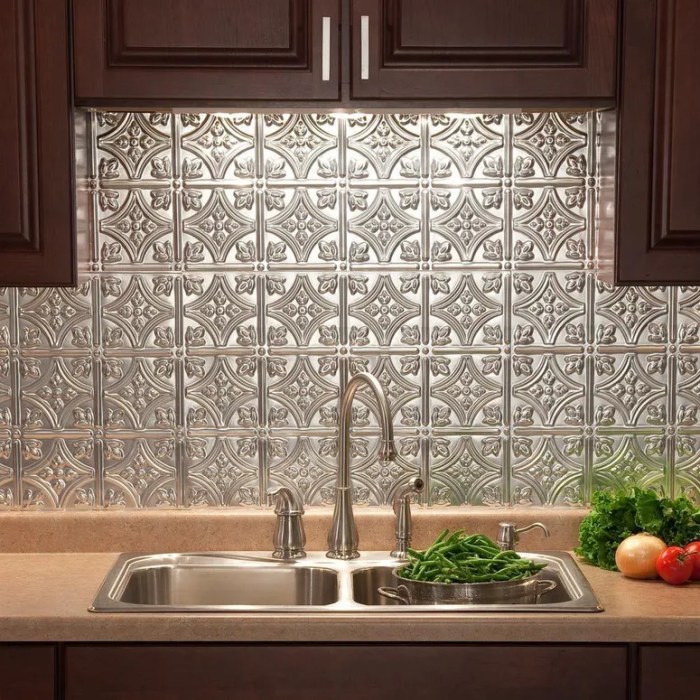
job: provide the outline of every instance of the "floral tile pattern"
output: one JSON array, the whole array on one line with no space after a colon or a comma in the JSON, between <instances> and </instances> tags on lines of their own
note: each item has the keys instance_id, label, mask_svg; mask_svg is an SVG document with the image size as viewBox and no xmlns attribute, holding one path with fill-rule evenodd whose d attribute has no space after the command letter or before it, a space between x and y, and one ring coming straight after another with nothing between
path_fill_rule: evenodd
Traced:
<instances>
[{"instance_id":1,"label":"floral tile pattern","mask_svg":"<svg viewBox=\"0 0 700 700\"><path fill-rule=\"evenodd\" d=\"M429 485L419 500L425 505L582 505L595 487L639 484L700 498L700 288L612 288L597 276L598 120L595 114L216 114L81 112L79 133L88 133L86 172L78 173L89 245L81 260L80 285L75 289L0 289L0 508L261 507L270 486L287 485L311 505L331 504L338 456L338 396L353 373L372 371L386 389L394 418L398 457L391 465L378 462L379 427L374 399L361 390L353 411L352 451L355 502L368 506L388 503L406 480L419 473Z\"/></svg>"}]
</instances>

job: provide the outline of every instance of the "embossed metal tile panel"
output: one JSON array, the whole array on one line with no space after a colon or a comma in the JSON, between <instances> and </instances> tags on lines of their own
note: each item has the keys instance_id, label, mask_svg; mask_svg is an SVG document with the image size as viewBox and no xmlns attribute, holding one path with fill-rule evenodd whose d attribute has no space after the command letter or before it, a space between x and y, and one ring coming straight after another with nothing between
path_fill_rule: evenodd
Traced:
<instances>
[{"instance_id":1,"label":"embossed metal tile panel","mask_svg":"<svg viewBox=\"0 0 700 700\"><path fill-rule=\"evenodd\" d=\"M399 458L390 465L377 463L377 420L368 395L356 404L353 447L355 498L359 504L387 504L398 486L419 472L428 482L425 504L582 504L595 486L640 483L671 492L700 493L698 401L700 394L700 290L693 288L612 288L597 280L597 117L593 114L449 115L366 115L138 114L93 112L80 114L79 194L86 241L78 289L0 289L0 504L11 507L149 507L259 505L268 486L290 485L311 505L332 502L337 453L338 394L353 372L372 371L387 389L396 422Z\"/></svg>"}]
</instances>

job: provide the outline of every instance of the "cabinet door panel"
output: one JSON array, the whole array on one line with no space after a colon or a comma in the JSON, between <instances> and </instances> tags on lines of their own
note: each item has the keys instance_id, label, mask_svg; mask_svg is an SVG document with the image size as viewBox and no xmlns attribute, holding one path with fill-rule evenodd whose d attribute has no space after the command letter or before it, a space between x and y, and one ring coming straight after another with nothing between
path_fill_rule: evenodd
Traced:
<instances>
[{"instance_id":1,"label":"cabinet door panel","mask_svg":"<svg viewBox=\"0 0 700 700\"><path fill-rule=\"evenodd\" d=\"M617 281L623 284L700 283L700 141L699 135L700 95L697 72L700 61L700 4L695 0L627 0L624 5L621 98L618 127L617 170Z\"/></svg>"},{"instance_id":2,"label":"cabinet door panel","mask_svg":"<svg viewBox=\"0 0 700 700\"><path fill-rule=\"evenodd\" d=\"M55 700L55 648L50 645L19 646L0 646L0 700Z\"/></svg>"},{"instance_id":3,"label":"cabinet door panel","mask_svg":"<svg viewBox=\"0 0 700 700\"><path fill-rule=\"evenodd\" d=\"M590 103L611 103L615 94L615 61L617 14L617 0L436 0L429 3L418 0L353 0L353 97L363 98L497 100L519 101L580 100ZM363 41L365 54L369 59L368 70L362 71Z\"/></svg>"},{"instance_id":4,"label":"cabinet door panel","mask_svg":"<svg viewBox=\"0 0 700 700\"><path fill-rule=\"evenodd\" d=\"M265 99L293 100L338 98L339 0L149 0L73 0L74 9L77 100L83 103L135 104L140 101L159 102L198 101L196 102Z\"/></svg>"},{"instance_id":5,"label":"cabinet door panel","mask_svg":"<svg viewBox=\"0 0 700 700\"><path fill-rule=\"evenodd\" d=\"M662 645L644 647L640 648L639 665L640 670L639 687L639 700L664 700L685 695L697 695L698 669L700 665L700 645Z\"/></svg>"},{"instance_id":6,"label":"cabinet door panel","mask_svg":"<svg viewBox=\"0 0 700 700\"><path fill-rule=\"evenodd\" d=\"M0 25L5 29L0 47L0 81L3 86L0 102L0 259L0 286L68 285L73 283L75 274L73 237L72 122L69 70L67 0L5 0L0 5Z\"/></svg>"},{"instance_id":7,"label":"cabinet door panel","mask_svg":"<svg viewBox=\"0 0 700 700\"><path fill-rule=\"evenodd\" d=\"M395 696L407 700L433 700L440 698L516 697L522 700L591 700L624 700L626 696L626 651L625 647L571 646L544 646L398 645L376 645L111 646L69 647L66 652L66 700L190 700L194 697L210 700L329 700L381 700Z\"/></svg>"}]
</instances>

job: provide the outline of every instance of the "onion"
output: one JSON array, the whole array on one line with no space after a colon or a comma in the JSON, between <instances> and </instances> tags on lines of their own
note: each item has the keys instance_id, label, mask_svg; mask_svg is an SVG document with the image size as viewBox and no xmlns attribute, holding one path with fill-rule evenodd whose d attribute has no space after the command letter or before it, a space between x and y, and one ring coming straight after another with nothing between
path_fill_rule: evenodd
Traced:
<instances>
[{"instance_id":1,"label":"onion","mask_svg":"<svg viewBox=\"0 0 700 700\"><path fill-rule=\"evenodd\" d=\"M636 579L653 579L658 577L656 569L656 562L660 554L666 549L667 545L659 538L646 533L640 533L627 538L617 547L615 558L617 567L624 576Z\"/></svg>"}]
</instances>

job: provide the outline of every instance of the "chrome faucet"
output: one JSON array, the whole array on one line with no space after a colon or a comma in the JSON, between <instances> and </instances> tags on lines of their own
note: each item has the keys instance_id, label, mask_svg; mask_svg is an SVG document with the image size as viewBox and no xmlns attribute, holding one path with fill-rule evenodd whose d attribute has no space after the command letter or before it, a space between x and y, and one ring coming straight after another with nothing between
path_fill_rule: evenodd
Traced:
<instances>
[{"instance_id":1,"label":"chrome faucet","mask_svg":"<svg viewBox=\"0 0 700 700\"><path fill-rule=\"evenodd\" d=\"M337 479L335 508L331 528L329 532L327 557L337 559L353 559L359 557L358 546L359 540L353 512L350 472L350 427L351 409L354 397L361 385L366 385L374 394L378 405L380 422L382 431L382 442L379 455L380 460L389 461L397 457L394 443L392 418L388 401L381 384L374 376L368 373L358 373L350 379L340 400L339 423L339 463Z\"/></svg>"}]
</instances>

